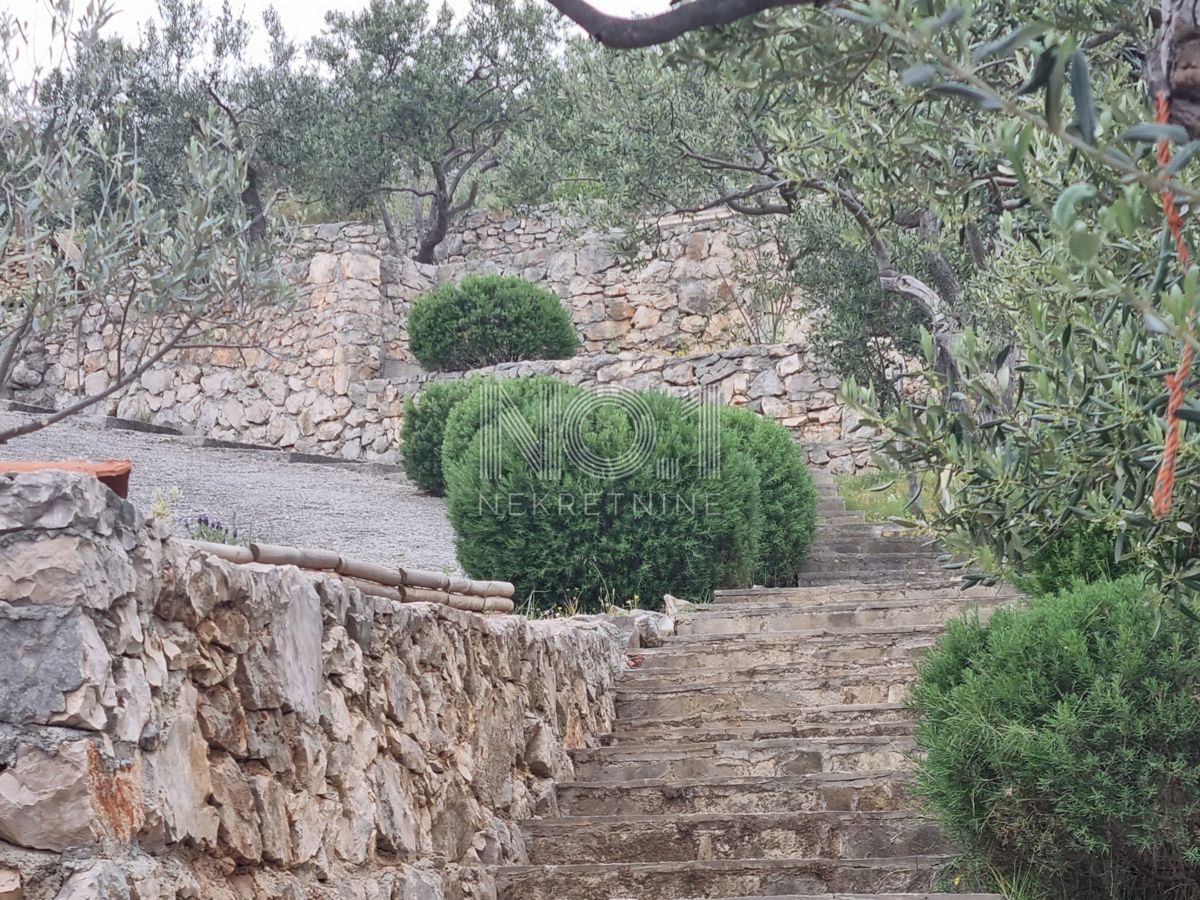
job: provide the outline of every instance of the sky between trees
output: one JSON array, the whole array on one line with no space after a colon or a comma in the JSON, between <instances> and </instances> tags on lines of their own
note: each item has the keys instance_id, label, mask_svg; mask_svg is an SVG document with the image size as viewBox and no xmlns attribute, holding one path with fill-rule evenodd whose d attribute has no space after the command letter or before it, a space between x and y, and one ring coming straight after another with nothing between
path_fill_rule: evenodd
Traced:
<instances>
[{"instance_id":1,"label":"sky between trees","mask_svg":"<svg viewBox=\"0 0 1200 900\"><path fill-rule=\"evenodd\" d=\"M333 10L350 12L364 8L368 0L303 0L297 3L282 3L278 0L230 0L235 11L241 11L246 19L257 25L261 22L262 13L271 5L276 6L283 15L290 35L302 42L320 33L324 25L326 12ZM131 39L136 38L140 26L149 19L157 19L156 0L120 0L115 4L117 13L107 30ZM17 14L30 26L34 51L31 61L44 61L49 54L51 10L52 0L35 0L28 9ZM656 13L669 7L668 0L596 0L595 5L604 11L613 14L627 15ZM470 0L445 0L459 15L469 7ZM254 52L266 53L266 36L260 32L255 35ZM203 5L214 13L220 10L222 0L203 0ZM73 5L77 14L83 6L76 0Z\"/></svg>"}]
</instances>

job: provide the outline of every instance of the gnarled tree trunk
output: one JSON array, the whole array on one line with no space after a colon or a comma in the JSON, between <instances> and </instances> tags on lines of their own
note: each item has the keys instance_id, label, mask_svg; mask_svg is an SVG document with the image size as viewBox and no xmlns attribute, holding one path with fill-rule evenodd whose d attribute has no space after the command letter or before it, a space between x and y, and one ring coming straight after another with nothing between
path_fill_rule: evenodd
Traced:
<instances>
[{"instance_id":1,"label":"gnarled tree trunk","mask_svg":"<svg viewBox=\"0 0 1200 900\"><path fill-rule=\"evenodd\" d=\"M1184 127L1192 139L1200 138L1200 0L1163 0L1161 5L1162 23L1146 66L1146 77L1152 96L1162 92L1169 101L1170 122Z\"/></svg>"}]
</instances>

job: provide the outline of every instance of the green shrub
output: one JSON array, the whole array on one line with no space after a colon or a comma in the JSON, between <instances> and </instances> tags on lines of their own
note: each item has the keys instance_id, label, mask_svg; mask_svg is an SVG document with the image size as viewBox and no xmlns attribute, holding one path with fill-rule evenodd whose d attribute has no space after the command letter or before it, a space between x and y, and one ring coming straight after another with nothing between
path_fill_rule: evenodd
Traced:
<instances>
[{"instance_id":1,"label":"green shrub","mask_svg":"<svg viewBox=\"0 0 1200 900\"><path fill-rule=\"evenodd\" d=\"M462 371L505 362L533 359L557 359L570 357L578 349L579 341L568 313L553 294L523 279L504 276L471 276L455 284L445 284L415 300L408 314L408 329L411 352L427 370Z\"/></svg>"},{"instance_id":2,"label":"green shrub","mask_svg":"<svg viewBox=\"0 0 1200 900\"><path fill-rule=\"evenodd\" d=\"M470 394L478 379L458 379L453 381L435 382L425 386L418 395L406 399L402 426L400 451L406 475L422 490L437 495L444 494L444 481L442 471L442 448L445 426L453 407Z\"/></svg>"},{"instance_id":3,"label":"green shrub","mask_svg":"<svg viewBox=\"0 0 1200 900\"><path fill-rule=\"evenodd\" d=\"M923 713L916 739L924 754L917 785L950 834L1005 880L1018 876L1035 881L1042 896L1057 898L1200 898L1200 625L1157 603L1138 577L1084 584L995 614L986 627L971 618L952 623L935 651L922 663L912 702Z\"/></svg>"},{"instance_id":4,"label":"green shrub","mask_svg":"<svg viewBox=\"0 0 1200 900\"><path fill-rule=\"evenodd\" d=\"M722 445L719 476L701 477L698 448L699 419L681 400L653 392L631 392L643 405L655 436L654 447L635 471L610 480L568 460L557 480L532 466L515 441L502 436L499 423L480 420L479 394L465 400L452 412L443 453L450 521L455 529L458 560L470 576L508 579L517 586L518 596L542 608L575 603L589 609L639 599L656 602L666 592L702 600L716 587L748 585L756 559L759 477L752 460L732 439ZM633 446L635 432L629 412L609 404L587 407L579 419L582 444L601 458L614 459ZM514 405L538 434L545 414L534 381L505 382ZM484 447L497 448L502 466L498 478L484 479L480 463ZM583 394L582 389L564 387L567 398Z\"/></svg>"},{"instance_id":5,"label":"green shrub","mask_svg":"<svg viewBox=\"0 0 1200 900\"><path fill-rule=\"evenodd\" d=\"M751 456L760 475L761 536L759 540L754 576L755 583L767 586L795 586L815 535L818 497L815 485L806 465L803 454L786 429L774 421L740 408L728 408L722 411L726 433L736 437L741 448Z\"/></svg>"},{"instance_id":6,"label":"green shrub","mask_svg":"<svg viewBox=\"0 0 1200 900\"><path fill-rule=\"evenodd\" d=\"M1076 581L1088 582L1115 579L1132 571L1136 564L1132 557L1126 557L1120 562L1115 562L1115 536L1101 529L1076 522L1065 534L1038 551L1025 565L1025 571L1014 580L1025 593L1036 594L1054 593L1069 587Z\"/></svg>"},{"instance_id":7,"label":"green shrub","mask_svg":"<svg viewBox=\"0 0 1200 900\"><path fill-rule=\"evenodd\" d=\"M442 452L443 471L447 471L461 460L470 448L481 427L503 408L520 411L555 392L563 404L582 392L582 388L549 376L540 375L531 377L502 379L486 376L471 379L473 388L454 408L446 421ZM493 386L502 392L506 405L502 407L497 404L488 405L484 404L483 385Z\"/></svg>"}]
</instances>

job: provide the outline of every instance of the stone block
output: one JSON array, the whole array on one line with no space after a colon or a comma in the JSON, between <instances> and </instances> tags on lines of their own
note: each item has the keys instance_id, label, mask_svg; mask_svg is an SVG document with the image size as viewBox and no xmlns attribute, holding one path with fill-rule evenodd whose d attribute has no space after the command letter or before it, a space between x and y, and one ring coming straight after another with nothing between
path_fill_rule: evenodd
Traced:
<instances>
[{"instance_id":1,"label":"stone block","mask_svg":"<svg viewBox=\"0 0 1200 900\"><path fill-rule=\"evenodd\" d=\"M107 725L108 715L102 704L110 679L111 658L97 629L81 608L63 608L44 607L24 608L0 607L0 720L15 724L58 724L99 731Z\"/></svg>"},{"instance_id":2,"label":"stone block","mask_svg":"<svg viewBox=\"0 0 1200 900\"><path fill-rule=\"evenodd\" d=\"M53 534L38 540L9 539L7 546L0 547L0 602L60 606L83 606L99 610L108 609L115 601L131 594L136 587L136 576L132 562L119 544L109 540L99 541L71 534Z\"/></svg>"},{"instance_id":3,"label":"stone block","mask_svg":"<svg viewBox=\"0 0 1200 900\"><path fill-rule=\"evenodd\" d=\"M89 864L72 875L55 896L55 900L131 900L132 896L128 879L120 864L114 861L101 860Z\"/></svg>"},{"instance_id":4,"label":"stone block","mask_svg":"<svg viewBox=\"0 0 1200 900\"><path fill-rule=\"evenodd\" d=\"M162 394L169 388L173 381L173 373L166 368L151 368L144 372L139 380L141 385L149 394L158 395Z\"/></svg>"},{"instance_id":5,"label":"stone block","mask_svg":"<svg viewBox=\"0 0 1200 900\"><path fill-rule=\"evenodd\" d=\"M219 822L217 809L206 803L213 787L206 743L197 720L197 690L185 680L172 707L163 711L163 737L157 750L145 756L143 762L146 773L147 831L142 842L152 848L188 840L203 849L216 844Z\"/></svg>"},{"instance_id":6,"label":"stone block","mask_svg":"<svg viewBox=\"0 0 1200 900\"><path fill-rule=\"evenodd\" d=\"M338 270L338 259L336 255L327 253L316 253L309 264L308 275L308 281L313 284L330 284L335 280Z\"/></svg>"},{"instance_id":7,"label":"stone block","mask_svg":"<svg viewBox=\"0 0 1200 900\"><path fill-rule=\"evenodd\" d=\"M706 316L712 313L715 307L715 297L706 282L692 277L680 278L677 287L678 307L683 312L702 316Z\"/></svg>"},{"instance_id":8,"label":"stone block","mask_svg":"<svg viewBox=\"0 0 1200 900\"><path fill-rule=\"evenodd\" d=\"M262 617L258 639L240 660L236 678L245 708L258 710L279 709L294 712L306 721L316 722L319 715L319 697L322 686L322 648L323 629L319 598L310 580L296 568L281 568L262 573L255 583L255 601L262 604L259 612Z\"/></svg>"},{"instance_id":9,"label":"stone block","mask_svg":"<svg viewBox=\"0 0 1200 900\"><path fill-rule=\"evenodd\" d=\"M142 823L140 771L135 757L132 764L121 765L106 759L96 741L85 739L63 742L50 751L30 744L19 747L12 762L0 775L0 838L20 847L58 852L89 846L108 838L128 843Z\"/></svg>"},{"instance_id":10,"label":"stone block","mask_svg":"<svg viewBox=\"0 0 1200 900\"><path fill-rule=\"evenodd\" d=\"M747 395L751 400L767 397L781 397L784 393L784 385L773 369L766 369L754 378L747 391Z\"/></svg>"},{"instance_id":11,"label":"stone block","mask_svg":"<svg viewBox=\"0 0 1200 900\"><path fill-rule=\"evenodd\" d=\"M100 536L116 535L127 541L140 524L140 518L133 505L117 497L93 477L82 473L48 471L0 474L0 532L30 529L49 531L71 528L78 531L90 531Z\"/></svg>"},{"instance_id":12,"label":"stone block","mask_svg":"<svg viewBox=\"0 0 1200 900\"><path fill-rule=\"evenodd\" d=\"M0 900L23 900L24 896L23 882L20 871L14 868L0 867Z\"/></svg>"},{"instance_id":13,"label":"stone block","mask_svg":"<svg viewBox=\"0 0 1200 900\"><path fill-rule=\"evenodd\" d=\"M381 265L380 260L377 256L359 253L346 254L343 263L343 275L348 282L353 280L369 282L378 284L381 280Z\"/></svg>"},{"instance_id":14,"label":"stone block","mask_svg":"<svg viewBox=\"0 0 1200 900\"><path fill-rule=\"evenodd\" d=\"M605 320L597 323L587 328L584 333L586 338L590 341L607 341L621 337L629 332L631 328L630 320Z\"/></svg>"}]
</instances>

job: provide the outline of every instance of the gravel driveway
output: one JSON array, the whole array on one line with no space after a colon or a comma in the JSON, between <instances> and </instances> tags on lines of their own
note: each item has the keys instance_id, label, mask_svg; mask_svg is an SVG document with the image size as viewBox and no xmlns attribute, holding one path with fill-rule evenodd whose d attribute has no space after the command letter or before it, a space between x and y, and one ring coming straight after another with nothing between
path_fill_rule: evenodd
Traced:
<instances>
[{"instance_id":1,"label":"gravel driveway","mask_svg":"<svg viewBox=\"0 0 1200 900\"><path fill-rule=\"evenodd\" d=\"M201 514L236 523L240 532L246 529L258 540L290 545L334 550L372 562L458 573L452 533L442 500L421 494L397 471L366 465L295 462L278 452L204 447L198 438L104 429L99 420L76 417L0 446L0 459L132 458L130 498L143 512L151 506L155 489L179 488L180 495L172 504L174 528L181 533L190 519ZM31 418L23 414L0 411L0 428Z\"/></svg>"}]
</instances>

